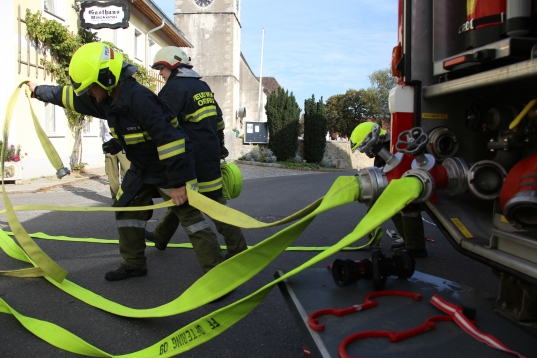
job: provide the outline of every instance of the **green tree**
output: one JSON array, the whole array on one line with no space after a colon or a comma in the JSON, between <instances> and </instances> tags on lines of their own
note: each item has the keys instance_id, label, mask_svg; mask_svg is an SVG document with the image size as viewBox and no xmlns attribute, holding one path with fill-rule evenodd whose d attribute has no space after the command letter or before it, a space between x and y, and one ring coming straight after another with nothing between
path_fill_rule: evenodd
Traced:
<instances>
[{"instance_id":1,"label":"green tree","mask_svg":"<svg viewBox=\"0 0 537 358\"><path fill-rule=\"evenodd\" d=\"M40 10L34 14L27 8L25 19L28 33L30 38L35 38L37 44L42 46L44 50L49 50L55 61L48 61L43 58L41 60L41 64L46 66L47 72L52 74L58 84L63 85L70 85L68 70L70 60L75 51L84 44L100 40L96 35L88 31L81 29L75 34L71 33L67 28L56 21L43 18ZM73 168L81 163L82 141L81 131L85 123L86 117L72 110L65 109L66 116L75 141L70 161L70 167Z\"/></svg>"},{"instance_id":2,"label":"green tree","mask_svg":"<svg viewBox=\"0 0 537 358\"><path fill-rule=\"evenodd\" d=\"M350 118L350 114L348 110L344 104L344 94L340 94L329 97L326 102L327 122L327 126L330 133L340 133L341 129L340 125L346 118Z\"/></svg>"},{"instance_id":3,"label":"green tree","mask_svg":"<svg viewBox=\"0 0 537 358\"><path fill-rule=\"evenodd\" d=\"M332 96L327 100L326 108L328 123L328 127L332 133L336 132L348 138L356 126L368 118L368 112L366 100L370 94L364 89L358 90L350 89L344 94Z\"/></svg>"},{"instance_id":4,"label":"green tree","mask_svg":"<svg viewBox=\"0 0 537 358\"><path fill-rule=\"evenodd\" d=\"M317 102L312 94L312 98L305 100L304 123L304 159L310 163L319 163L323 158L326 145L326 135L328 126L326 109L322 98Z\"/></svg>"},{"instance_id":5,"label":"green tree","mask_svg":"<svg viewBox=\"0 0 537 358\"><path fill-rule=\"evenodd\" d=\"M358 90L350 89L344 94L340 94L332 96L327 100L326 105L328 123L328 127L331 133L337 133L348 138L356 126L365 121L372 120L383 126L389 126L391 116L389 110L389 92L397 84L397 79L391 76L391 71L388 67L387 69L375 71L369 77L371 85L367 90L362 89Z\"/></svg>"},{"instance_id":6,"label":"green tree","mask_svg":"<svg viewBox=\"0 0 537 358\"><path fill-rule=\"evenodd\" d=\"M301 109L298 105L293 94L281 88L269 94L265 108L267 116L267 122L269 134L269 148L279 160L284 161L295 156L298 147L299 121Z\"/></svg>"},{"instance_id":7,"label":"green tree","mask_svg":"<svg viewBox=\"0 0 537 358\"><path fill-rule=\"evenodd\" d=\"M37 45L41 46L45 51L49 50L54 60L50 62L44 58L40 59L40 64L46 66L47 72L52 75L57 83L64 86L70 85L68 70L71 58L78 48L87 43L99 41L101 40L92 32L80 28L76 34L69 31L68 27L62 25L56 21L47 19L43 17L39 10L34 14L27 8L25 19L29 38L35 39ZM82 137L81 132L86 120L89 120L86 116L68 109L64 108L70 129L75 140L70 161L70 167L73 169L82 163ZM139 67L137 72L134 76L139 82L154 91L156 87L155 80L149 76L143 67ZM122 51L112 44L105 42L108 45L122 53ZM125 54L124 61L134 64Z\"/></svg>"},{"instance_id":8,"label":"green tree","mask_svg":"<svg viewBox=\"0 0 537 358\"><path fill-rule=\"evenodd\" d=\"M397 78L392 76L390 67L385 69L376 71L369 75L371 86L367 91L367 95L366 100L368 113L370 118L375 120L380 125L386 122L389 126L391 115L389 109L389 93L392 88L396 86L397 82Z\"/></svg>"}]
</instances>

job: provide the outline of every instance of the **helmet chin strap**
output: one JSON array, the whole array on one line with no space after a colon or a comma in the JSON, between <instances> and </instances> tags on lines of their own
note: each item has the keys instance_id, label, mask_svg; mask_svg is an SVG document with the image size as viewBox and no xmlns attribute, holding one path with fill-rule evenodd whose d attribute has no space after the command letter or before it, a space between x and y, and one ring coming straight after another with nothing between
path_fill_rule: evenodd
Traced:
<instances>
[{"instance_id":1,"label":"helmet chin strap","mask_svg":"<svg viewBox=\"0 0 537 358\"><path fill-rule=\"evenodd\" d=\"M117 82L119 83L107 91L109 97L114 98L115 98L116 92L116 91L119 87L120 82Z\"/></svg>"}]
</instances>

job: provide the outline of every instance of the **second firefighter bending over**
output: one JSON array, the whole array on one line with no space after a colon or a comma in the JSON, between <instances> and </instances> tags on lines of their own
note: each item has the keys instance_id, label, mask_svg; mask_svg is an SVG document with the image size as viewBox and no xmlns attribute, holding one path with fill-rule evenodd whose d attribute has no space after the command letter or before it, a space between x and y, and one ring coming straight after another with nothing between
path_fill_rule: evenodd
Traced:
<instances>
[{"instance_id":1,"label":"second firefighter bending over","mask_svg":"<svg viewBox=\"0 0 537 358\"><path fill-rule=\"evenodd\" d=\"M221 111L210 88L193 69L188 56L181 48L170 46L163 48L156 53L152 68L158 70L166 83L157 96L167 103L192 143L198 187L200 193L224 205L226 201L222 191L222 178L220 166L220 158L227 156L228 152L224 145L224 123ZM153 232L146 231L146 239L153 241L158 249L164 250L175 232L179 224L177 216L173 215L168 211L158 224ZM240 228L218 221L213 219L217 230L223 237L227 247L226 259L247 249L244 236Z\"/></svg>"}]
</instances>

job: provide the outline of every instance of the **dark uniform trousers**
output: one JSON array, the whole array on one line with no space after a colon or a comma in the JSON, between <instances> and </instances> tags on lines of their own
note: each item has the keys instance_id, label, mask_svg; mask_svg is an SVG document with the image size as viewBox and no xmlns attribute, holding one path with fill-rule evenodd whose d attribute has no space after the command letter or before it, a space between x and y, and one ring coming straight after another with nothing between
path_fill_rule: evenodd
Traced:
<instances>
[{"instance_id":1,"label":"dark uniform trousers","mask_svg":"<svg viewBox=\"0 0 537 358\"><path fill-rule=\"evenodd\" d=\"M215 220L211 218L211 219L215 224L217 230L223 237L227 247L227 251L225 257L227 259L247 249L246 241L241 229L235 226ZM177 216L173 214L171 210L168 210L164 216L159 222L153 232L156 241L162 244L167 244L171 239L178 227L180 222ZM223 195L216 201L225 206L227 202Z\"/></svg>"},{"instance_id":2,"label":"dark uniform trousers","mask_svg":"<svg viewBox=\"0 0 537 358\"><path fill-rule=\"evenodd\" d=\"M424 227L420 211L404 211L398 213L392 217L392 221L403 238L405 243L405 248L414 250L415 249L425 249L425 240Z\"/></svg>"},{"instance_id":3,"label":"dark uniform trousers","mask_svg":"<svg viewBox=\"0 0 537 358\"><path fill-rule=\"evenodd\" d=\"M207 272L225 260L217 240L216 234L213 232L205 218L199 210L191 206L187 202L182 205L170 207L168 212L178 223L181 222L183 227L188 234L190 240L193 246L196 256L203 271ZM121 211L116 213L116 219L119 235L119 244L120 252L123 258L123 264L134 268L146 268L145 246L145 227L150 215L151 211ZM150 205L156 189L165 201L170 200L169 191L165 189L158 188L154 185L144 184L135 197L127 207L142 206Z\"/></svg>"}]
</instances>

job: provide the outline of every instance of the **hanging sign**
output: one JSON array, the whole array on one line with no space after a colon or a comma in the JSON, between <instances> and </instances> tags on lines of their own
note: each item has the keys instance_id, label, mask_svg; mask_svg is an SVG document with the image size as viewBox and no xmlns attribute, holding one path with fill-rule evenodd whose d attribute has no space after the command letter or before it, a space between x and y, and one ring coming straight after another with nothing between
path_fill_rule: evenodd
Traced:
<instances>
[{"instance_id":1,"label":"hanging sign","mask_svg":"<svg viewBox=\"0 0 537 358\"><path fill-rule=\"evenodd\" d=\"M81 8L80 15L81 27L85 29L90 29L110 28L114 29L119 28L128 28L129 26L130 13L128 7L128 3L125 1L106 1L104 2L94 1L84 2L80 4Z\"/></svg>"}]
</instances>

